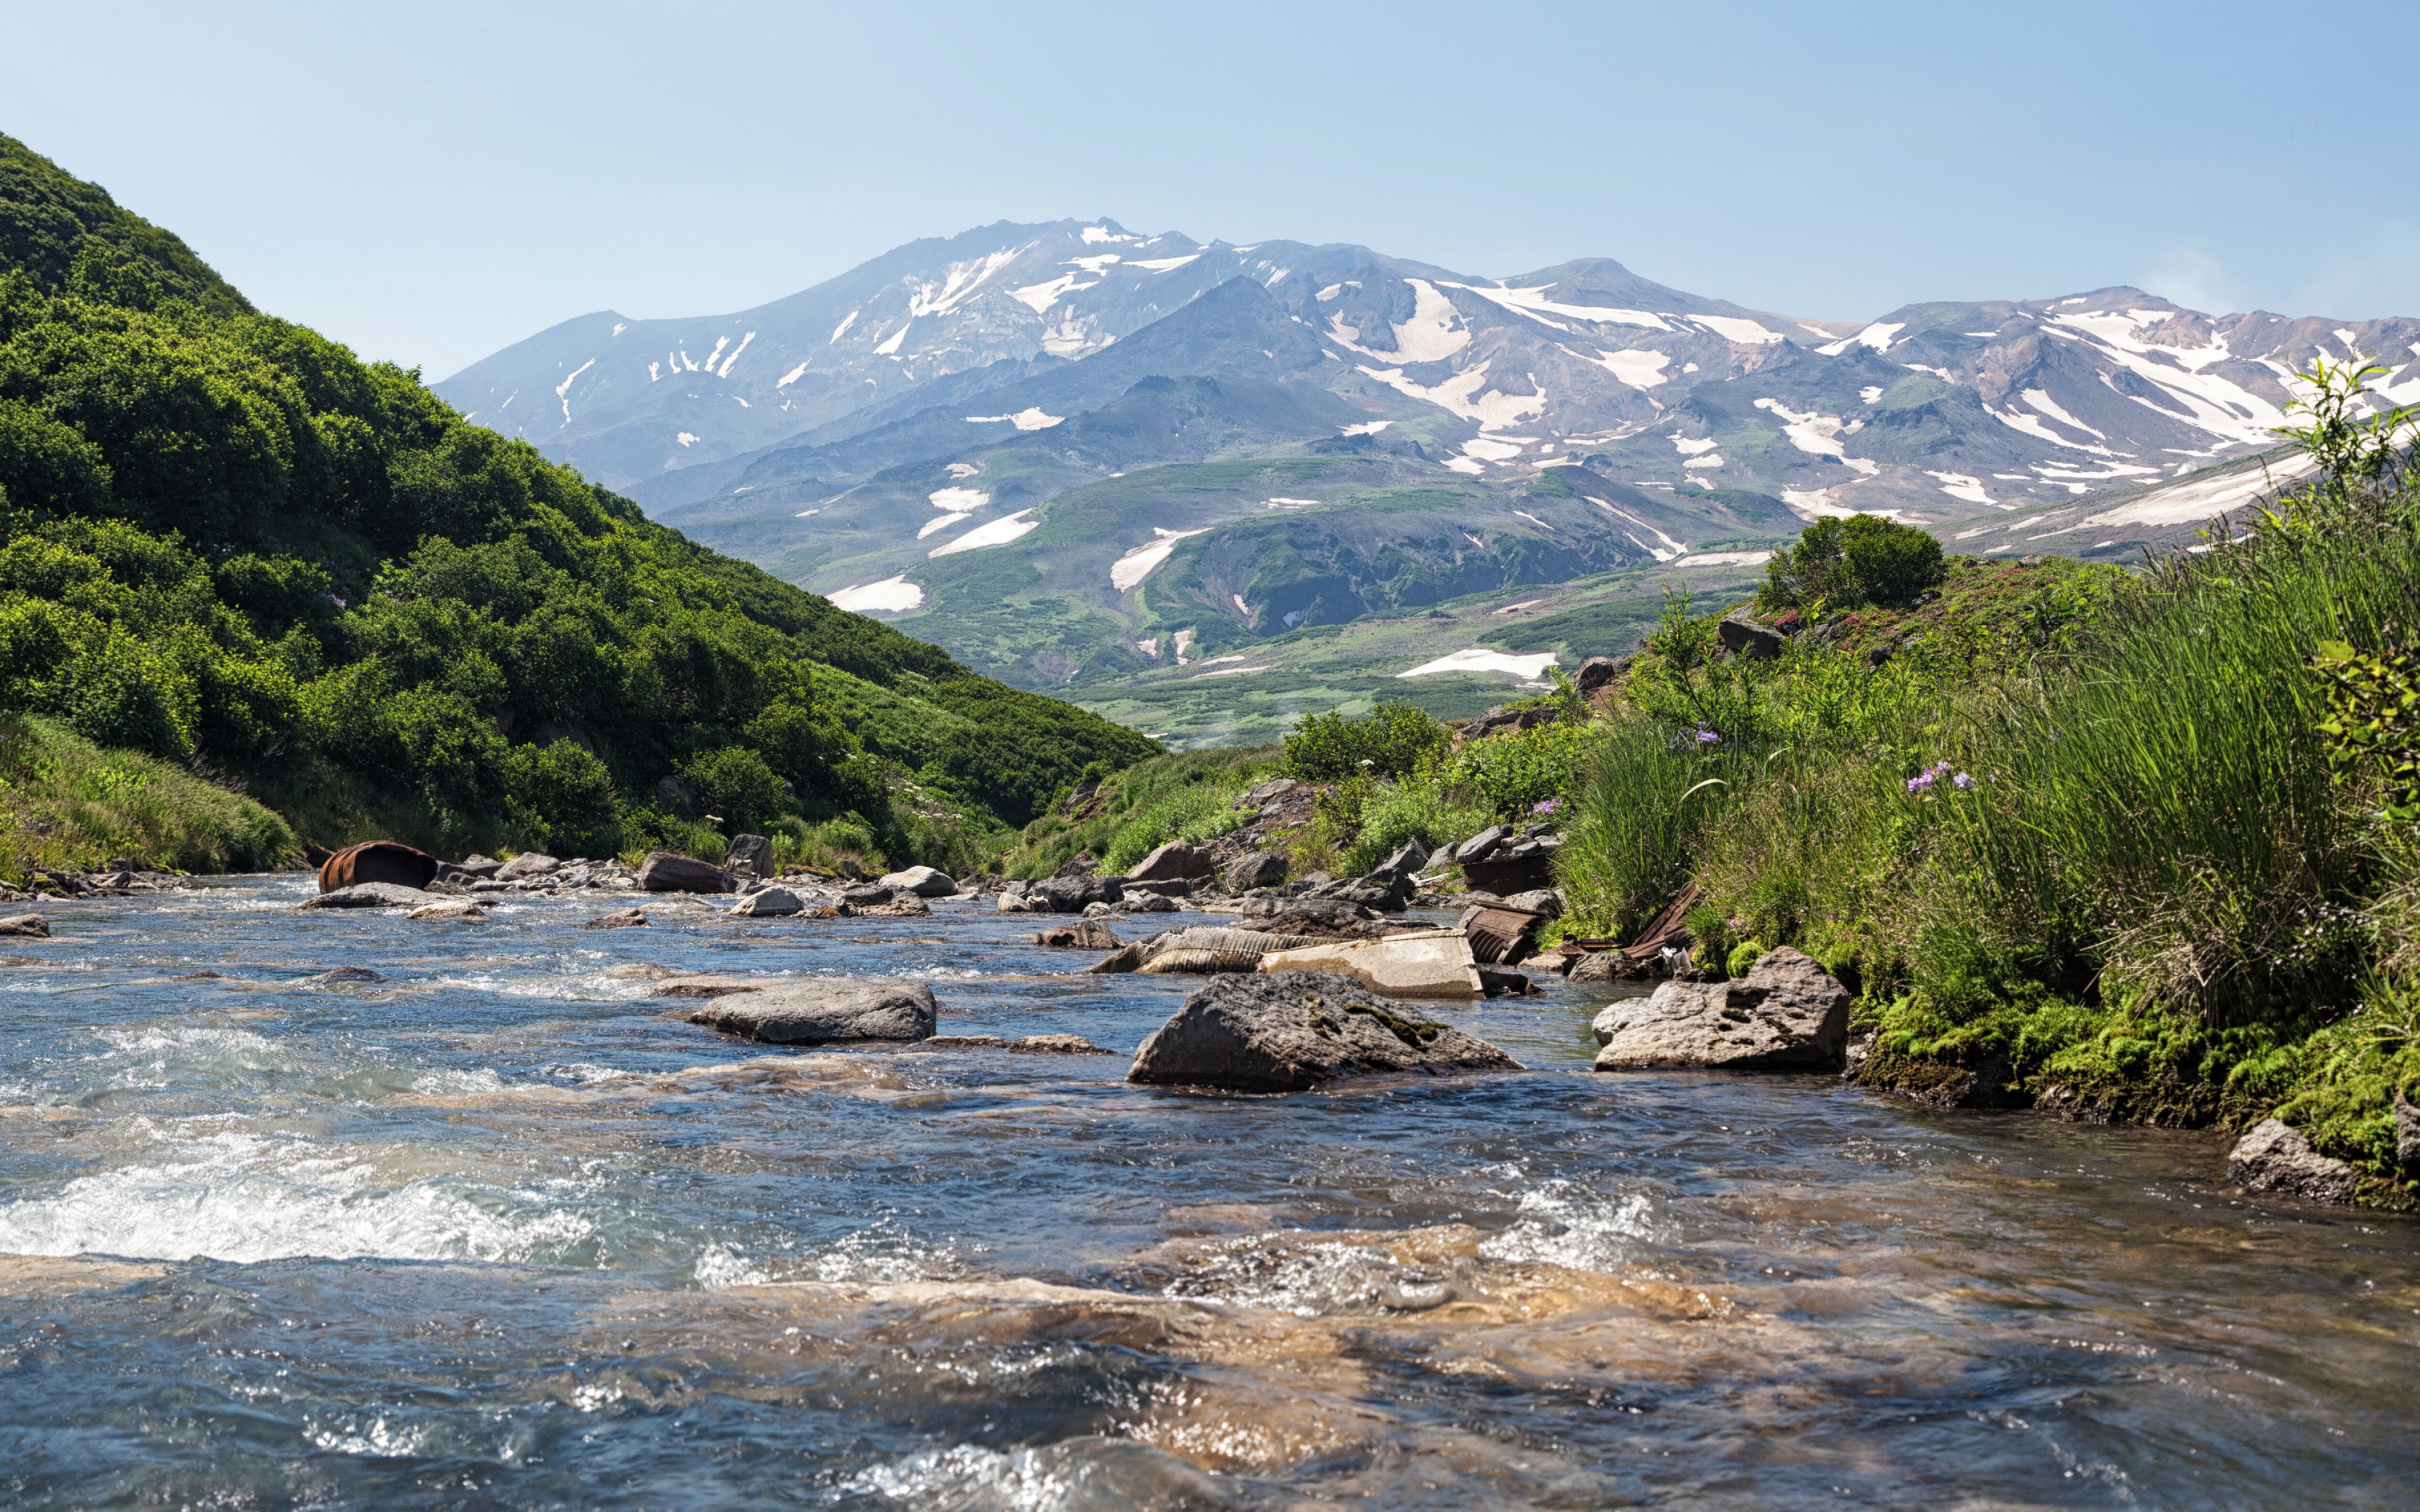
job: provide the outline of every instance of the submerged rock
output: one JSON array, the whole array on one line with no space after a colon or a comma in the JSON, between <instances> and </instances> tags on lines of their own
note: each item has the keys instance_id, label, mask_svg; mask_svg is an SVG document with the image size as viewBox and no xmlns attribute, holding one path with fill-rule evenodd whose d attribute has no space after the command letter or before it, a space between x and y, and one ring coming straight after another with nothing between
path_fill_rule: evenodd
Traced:
<instances>
[{"instance_id":1,"label":"submerged rock","mask_svg":"<svg viewBox=\"0 0 2420 1512\"><path fill-rule=\"evenodd\" d=\"M1032 938L1035 945L1044 947L1102 949L1118 949L1123 943L1112 931L1105 925L1088 919L1080 923L1053 927L1037 932Z\"/></svg>"},{"instance_id":2,"label":"submerged rock","mask_svg":"<svg viewBox=\"0 0 2420 1512\"><path fill-rule=\"evenodd\" d=\"M2274 1119L2268 1119L2250 1130L2230 1151L2227 1169L2229 1179L2249 1190L2285 1193L2325 1203L2350 1203L2353 1198L2358 1175L2349 1164L2319 1154L2303 1133Z\"/></svg>"},{"instance_id":3,"label":"submerged rock","mask_svg":"<svg viewBox=\"0 0 2420 1512\"><path fill-rule=\"evenodd\" d=\"M406 916L408 919L437 921L486 921L489 916L482 905L466 899L454 899L412 908Z\"/></svg>"},{"instance_id":4,"label":"submerged rock","mask_svg":"<svg viewBox=\"0 0 2420 1512\"><path fill-rule=\"evenodd\" d=\"M648 920L644 913L635 907L613 912L585 920L581 927L595 930L648 926Z\"/></svg>"},{"instance_id":5,"label":"submerged rock","mask_svg":"<svg viewBox=\"0 0 2420 1512\"><path fill-rule=\"evenodd\" d=\"M1743 1070L1840 1070L1845 1062L1850 994L1803 952L1785 947L1765 955L1742 980L1709 983L1666 981L1648 998L1617 1002L1601 1011L1592 1026L1602 1048L1594 1065L1600 1071L1692 1068Z\"/></svg>"},{"instance_id":6,"label":"submerged rock","mask_svg":"<svg viewBox=\"0 0 2420 1512\"><path fill-rule=\"evenodd\" d=\"M996 1049L1024 1054L1110 1055L1115 1052L1094 1044L1082 1037L1069 1034L1042 1034L1011 1039L989 1035L935 1037L920 1041L910 1048L921 1050Z\"/></svg>"},{"instance_id":7,"label":"submerged rock","mask_svg":"<svg viewBox=\"0 0 2420 1512\"><path fill-rule=\"evenodd\" d=\"M805 1044L860 1041L916 1041L930 1038L937 1024L938 1006L931 989L923 983L888 978L769 980L749 981L720 978L676 978L662 982L651 996L684 996L713 993L709 1002L686 1015L690 1021L747 1039L772 1043Z\"/></svg>"},{"instance_id":8,"label":"submerged rock","mask_svg":"<svg viewBox=\"0 0 2420 1512\"><path fill-rule=\"evenodd\" d=\"M1360 982L1328 972L1294 971L1221 978L1200 990L1140 1047L1127 1079L1138 1083L1200 1086L1249 1091L1295 1091L1354 1074L1394 1072L1437 1073L1523 1069L1500 1049L1373 994Z\"/></svg>"},{"instance_id":9,"label":"submerged rock","mask_svg":"<svg viewBox=\"0 0 2420 1512\"><path fill-rule=\"evenodd\" d=\"M302 909L326 909L377 907L398 907L414 908L455 902L444 895L391 883L368 882L319 894L303 902L299 907Z\"/></svg>"}]
</instances>

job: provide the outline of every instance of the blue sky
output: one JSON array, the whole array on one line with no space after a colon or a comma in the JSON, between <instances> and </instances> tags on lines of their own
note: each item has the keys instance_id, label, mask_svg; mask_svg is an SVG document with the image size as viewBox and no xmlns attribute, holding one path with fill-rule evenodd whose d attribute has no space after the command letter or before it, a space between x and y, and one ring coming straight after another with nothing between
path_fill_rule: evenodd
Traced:
<instances>
[{"instance_id":1,"label":"blue sky","mask_svg":"<svg viewBox=\"0 0 2420 1512\"><path fill-rule=\"evenodd\" d=\"M798 290L903 241L996 221L1100 216L1204 239L1351 241L1496 278L1593 255L1688 290L1808 318L1860 319L1918 299L2040 297L2129 282L2199 307L2349 316L2420 316L2420 168L2407 113L2420 5L2350 3L2303 13L2278 5L1340 5L1316 3L937 5L419 4L412 6L0 4L0 127L178 233L266 308L440 377L556 320L600 308L645 317L733 311Z\"/></svg>"}]
</instances>

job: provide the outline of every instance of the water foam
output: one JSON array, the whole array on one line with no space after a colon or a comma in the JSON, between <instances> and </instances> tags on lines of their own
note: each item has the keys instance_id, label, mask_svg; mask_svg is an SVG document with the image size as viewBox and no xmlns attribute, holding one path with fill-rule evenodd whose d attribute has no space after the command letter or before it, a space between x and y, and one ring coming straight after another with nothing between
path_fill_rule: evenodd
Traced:
<instances>
[{"instance_id":1,"label":"water foam","mask_svg":"<svg viewBox=\"0 0 2420 1512\"><path fill-rule=\"evenodd\" d=\"M1641 1250L1670 1242L1670 1227L1659 1217L1654 1203L1643 1193L1601 1196L1569 1180L1551 1180L1521 1192L1514 1224L1480 1243L1480 1253L1490 1258L1517 1262L1550 1263L1570 1269L1606 1272L1641 1258Z\"/></svg>"},{"instance_id":2,"label":"water foam","mask_svg":"<svg viewBox=\"0 0 2420 1512\"><path fill-rule=\"evenodd\" d=\"M299 1257L542 1261L558 1258L594 1236L594 1224L538 1194L462 1179L383 1181L375 1166L358 1156L334 1156L303 1140L229 1133L178 1143L192 1157L162 1164L136 1164L70 1180L53 1196L0 1203L0 1252L49 1256L101 1255L173 1261L206 1257L243 1262Z\"/></svg>"}]
</instances>

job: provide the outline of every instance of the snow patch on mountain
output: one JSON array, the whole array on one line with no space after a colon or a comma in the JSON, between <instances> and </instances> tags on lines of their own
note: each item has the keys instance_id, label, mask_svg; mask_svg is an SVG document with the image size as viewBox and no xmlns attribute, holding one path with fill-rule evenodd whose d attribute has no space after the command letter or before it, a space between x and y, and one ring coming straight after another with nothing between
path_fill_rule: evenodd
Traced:
<instances>
[{"instance_id":1,"label":"snow patch on mountain","mask_svg":"<svg viewBox=\"0 0 2420 1512\"><path fill-rule=\"evenodd\" d=\"M978 527L927 553L932 559L962 551L1008 544L1040 526L1039 518L1030 518L1033 509L1030 507Z\"/></svg>"},{"instance_id":2,"label":"snow patch on mountain","mask_svg":"<svg viewBox=\"0 0 2420 1512\"><path fill-rule=\"evenodd\" d=\"M835 607L850 612L907 612L922 606L924 596L923 586L906 580L904 576L896 576L876 582L845 588L829 595L829 599Z\"/></svg>"},{"instance_id":3,"label":"snow patch on mountain","mask_svg":"<svg viewBox=\"0 0 2420 1512\"><path fill-rule=\"evenodd\" d=\"M1559 664L1556 653L1513 654L1471 647L1395 674L1400 678L1466 672L1507 672L1528 680L1534 680L1541 676L1545 668Z\"/></svg>"},{"instance_id":4,"label":"snow patch on mountain","mask_svg":"<svg viewBox=\"0 0 2420 1512\"><path fill-rule=\"evenodd\" d=\"M1110 578L1113 587L1121 593L1129 592L1142 581L1170 556L1178 542L1190 536L1206 532L1207 528L1191 531L1173 531L1153 527L1158 539L1126 552L1110 566Z\"/></svg>"}]
</instances>

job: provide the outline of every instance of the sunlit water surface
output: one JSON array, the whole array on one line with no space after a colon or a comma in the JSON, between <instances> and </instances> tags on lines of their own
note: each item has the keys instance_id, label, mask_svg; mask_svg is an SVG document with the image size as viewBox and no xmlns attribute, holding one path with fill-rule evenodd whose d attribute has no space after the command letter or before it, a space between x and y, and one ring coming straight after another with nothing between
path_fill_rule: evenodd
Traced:
<instances>
[{"instance_id":1,"label":"sunlit water surface","mask_svg":"<svg viewBox=\"0 0 2420 1512\"><path fill-rule=\"evenodd\" d=\"M486 926L411 923L392 913L296 913L307 878L242 879L168 898L55 905L54 941L9 942L0 1045L0 1502L12 1506L716 1507L1705 1506L2411 1507L2420 1496L2420 1224L2237 1196L2214 1135L2074 1126L2027 1115L1934 1115L1810 1076L1591 1075L1588 989L1447 1011L1532 1068L1524 1074L1364 1082L1312 1095L1257 1099L1128 1087L1125 1057L1199 980L1073 975L1090 958L1031 946L1034 920L944 903L929 920L747 921L703 902L652 902L647 930L580 931L605 900L517 903ZM686 1024L618 965L910 976L934 984L946 1034L1072 1032L1120 1053L1098 1057L757 1047ZM313 980L349 966L380 980Z\"/></svg>"}]
</instances>

